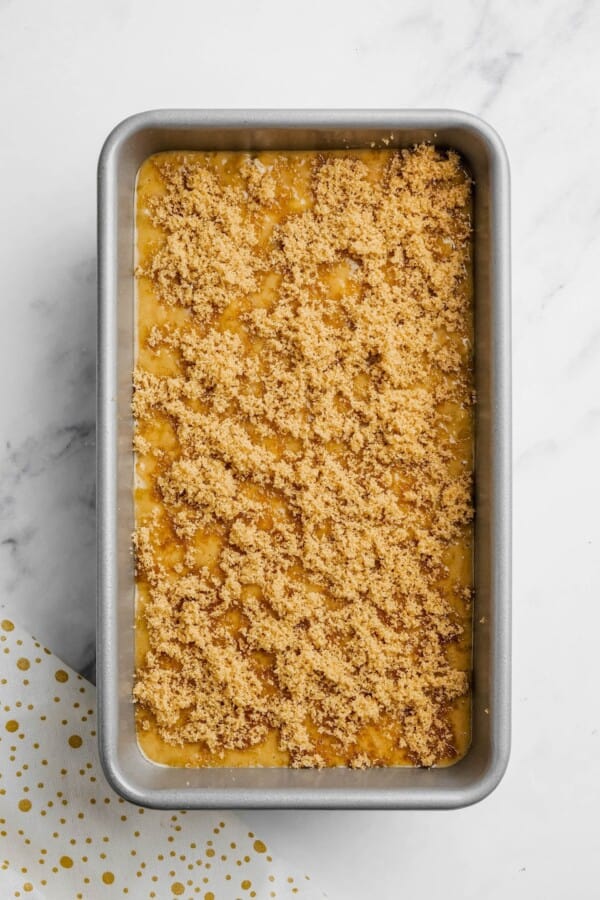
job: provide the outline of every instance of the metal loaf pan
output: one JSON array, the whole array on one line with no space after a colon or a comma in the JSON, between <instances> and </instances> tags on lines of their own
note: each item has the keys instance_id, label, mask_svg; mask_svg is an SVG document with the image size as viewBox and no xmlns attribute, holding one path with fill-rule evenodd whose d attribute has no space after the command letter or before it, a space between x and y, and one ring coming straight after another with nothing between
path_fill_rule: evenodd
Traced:
<instances>
[{"instance_id":1,"label":"metal loaf pan","mask_svg":"<svg viewBox=\"0 0 600 900\"><path fill-rule=\"evenodd\" d=\"M454 808L474 803L489 794L501 779L508 761L510 742L510 360L509 175L506 154L498 135L480 119L460 112L428 110L326 111L239 111L169 110L145 112L125 120L109 135L101 154L98 173L99 297L98 416L98 701L100 754L107 778L117 792L137 804L164 808L255 807L294 808ZM171 149L311 149L408 146L424 140L455 149L463 155L474 177L476 369L477 404L476 455L475 605L472 745L464 759L449 768L411 768L298 770L275 768L203 769L169 768L152 763L141 754L136 741L132 695L134 664L134 579L130 546L134 519L131 396L131 373L134 360L134 194L137 169L150 154Z\"/></svg>"}]
</instances>

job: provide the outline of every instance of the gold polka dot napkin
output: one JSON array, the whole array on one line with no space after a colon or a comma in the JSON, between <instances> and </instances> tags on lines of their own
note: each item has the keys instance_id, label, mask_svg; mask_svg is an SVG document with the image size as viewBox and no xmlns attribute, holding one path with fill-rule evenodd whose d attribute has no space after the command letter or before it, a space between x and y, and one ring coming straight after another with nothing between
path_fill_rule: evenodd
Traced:
<instances>
[{"instance_id":1,"label":"gold polka dot napkin","mask_svg":"<svg viewBox=\"0 0 600 900\"><path fill-rule=\"evenodd\" d=\"M324 897L302 870L292 871L287 861L274 859L267 846L235 814L197 811L175 812L149 810L129 804L114 793L104 779L96 751L95 688L14 623L6 619L0 622L0 900L16 897L45 900L99 900L118 897L167 899L172 897L229 900Z\"/></svg>"}]
</instances>

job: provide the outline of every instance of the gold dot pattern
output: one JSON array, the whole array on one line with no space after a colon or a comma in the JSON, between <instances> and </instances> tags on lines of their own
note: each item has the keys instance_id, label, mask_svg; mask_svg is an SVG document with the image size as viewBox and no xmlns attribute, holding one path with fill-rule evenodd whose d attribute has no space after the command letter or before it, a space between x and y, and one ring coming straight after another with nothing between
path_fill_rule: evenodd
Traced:
<instances>
[{"instance_id":1,"label":"gold dot pattern","mask_svg":"<svg viewBox=\"0 0 600 900\"><path fill-rule=\"evenodd\" d=\"M266 844L235 815L198 811L155 811L133 806L114 794L104 779L97 755L94 687L68 668L9 619L0 620L2 647L9 652L0 657L0 900L26 897L35 900L100 900L127 896L140 900L166 900L170 897L205 900L243 900L247 898L320 898L326 896L302 873L292 873L287 863L277 863Z\"/></svg>"}]
</instances>

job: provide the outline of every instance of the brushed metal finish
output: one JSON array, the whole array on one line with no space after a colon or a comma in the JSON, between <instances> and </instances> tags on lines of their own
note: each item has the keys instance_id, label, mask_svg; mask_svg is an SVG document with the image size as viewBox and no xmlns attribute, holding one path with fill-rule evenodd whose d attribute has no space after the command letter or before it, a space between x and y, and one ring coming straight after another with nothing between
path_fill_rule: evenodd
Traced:
<instances>
[{"instance_id":1,"label":"brushed metal finish","mask_svg":"<svg viewBox=\"0 0 600 900\"><path fill-rule=\"evenodd\" d=\"M456 808L477 802L490 793L502 778L510 752L511 454L509 164L501 141L491 127L472 115L448 110L307 111L159 110L134 115L113 129L102 150L98 171L99 332L98 361L98 590L97 613L99 747L105 774L116 791L133 803L160 808L360 808L403 809ZM314 149L379 146L400 147L426 140L460 151L474 175L475 299L476 457L475 600L472 745L466 757L452 767L426 770L409 768L297 770L270 768L236 769L192 769L164 767L145 760L137 746L131 697L134 667L134 582L130 542L134 519L131 396L131 374L134 358L134 194L136 173L143 160L155 152L172 149Z\"/></svg>"}]
</instances>

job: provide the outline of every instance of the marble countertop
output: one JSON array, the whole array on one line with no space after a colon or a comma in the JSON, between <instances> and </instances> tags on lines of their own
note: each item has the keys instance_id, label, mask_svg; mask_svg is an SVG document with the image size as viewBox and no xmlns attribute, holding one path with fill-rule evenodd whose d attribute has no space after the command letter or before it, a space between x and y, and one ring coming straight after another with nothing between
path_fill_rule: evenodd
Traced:
<instances>
[{"instance_id":1,"label":"marble countertop","mask_svg":"<svg viewBox=\"0 0 600 900\"><path fill-rule=\"evenodd\" d=\"M600 895L600 840L595 823L600 796L600 655L597 644L600 627L600 486L596 461L600 453L600 303L597 262L600 251L600 183L597 160L600 143L600 2L457 1L453 4L391 0L284 3L267 0L221 4L116 0L84 4L74 0L1 0L0 5L0 108L2 112L1 294L0 606L79 670L91 675L94 664L95 545L95 167L100 146L111 127L130 113L153 107L450 107L486 117L504 138L512 167L514 415L514 733L512 759L506 777L493 796L475 808L449 813L248 813L274 845L307 859L331 898L527 898L592 900Z\"/></svg>"}]
</instances>

